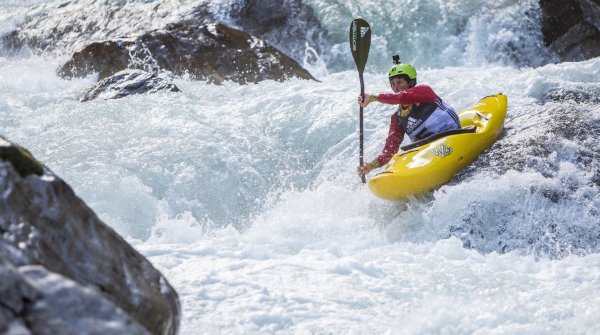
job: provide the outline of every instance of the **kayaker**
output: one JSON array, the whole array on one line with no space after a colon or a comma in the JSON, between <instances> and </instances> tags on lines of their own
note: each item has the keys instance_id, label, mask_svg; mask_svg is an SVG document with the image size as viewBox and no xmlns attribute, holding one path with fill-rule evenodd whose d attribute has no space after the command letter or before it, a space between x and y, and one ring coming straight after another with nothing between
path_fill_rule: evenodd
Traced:
<instances>
[{"instance_id":1,"label":"kayaker","mask_svg":"<svg viewBox=\"0 0 600 335\"><path fill-rule=\"evenodd\" d=\"M361 107L365 107L371 102L379 102L387 104L398 105L398 110L391 117L389 132L384 148L377 158L372 161L357 168L358 175L366 175L374 169L387 164L393 155L397 153L406 133L413 142L423 139L433 134L449 130L460 129L460 124L458 116L454 109L446 103L427 85L417 85L417 74L415 69L412 65L400 62L398 55L393 56L394 66L389 70L388 75L391 88L394 93L381 93L377 95L370 95L366 93L358 98L358 103Z\"/></svg>"}]
</instances>

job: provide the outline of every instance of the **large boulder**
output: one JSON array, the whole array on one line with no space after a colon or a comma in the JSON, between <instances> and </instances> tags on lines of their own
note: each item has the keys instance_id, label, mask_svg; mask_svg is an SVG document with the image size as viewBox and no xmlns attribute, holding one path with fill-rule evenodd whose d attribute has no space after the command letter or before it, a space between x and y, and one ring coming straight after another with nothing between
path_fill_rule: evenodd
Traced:
<instances>
[{"instance_id":1,"label":"large boulder","mask_svg":"<svg viewBox=\"0 0 600 335\"><path fill-rule=\"evenodd\" d=\"M180 306L177 294L164 277L141 255L109 227L105 225L85 203L77 197L69 186L40 163L26 150L0 138L0 266L0 333L71 334L87 333L106 334L176 334L179 326Z\"/></svg>"},{"instance_id":2,"label":"large boulder","mask_svg":"<svg viewBox=\"0 0 600 335\"><path fill-rule=\"evenodd\" d=\"M540 0L540 6L542 10L542 31L544 38L544 42L552 51L558 55L561 61L579 61L600 56L600 0L568 0L564 1L546 0Z\"/></svg>"},{"instance_id":3,"label":"large boulder","mask_svg":"<svg viewBox=\"0 0 600 335\"><path fill-rule=\"evenodd\" d=\"M194 21L185 21L167 25L164 29L148 32L136 38L93 43L74 54L72 58L58 69L59 76L68 77L79 77L98 72L100 80L126 68L142 69L153 72L168 71L176 75L188 75L192 78L206 80L213 83L221 83L226 80L242 84L258 82L264 80L274 80L281 81L294 77L305 79L313 79L309 72L304 69L295 61L258 38L241 31L222 24L211 24L199 25Z\"/></svg>"}]
</instances>

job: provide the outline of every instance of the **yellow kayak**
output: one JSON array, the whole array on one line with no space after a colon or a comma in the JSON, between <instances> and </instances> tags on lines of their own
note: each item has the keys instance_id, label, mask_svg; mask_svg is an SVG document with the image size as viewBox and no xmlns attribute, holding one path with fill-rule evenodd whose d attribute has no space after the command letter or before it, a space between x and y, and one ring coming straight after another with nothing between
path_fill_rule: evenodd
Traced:
<instances>
[{"instance_id":1,"label":"yellow kayak","mask_svg":"<svg viewBox=\"0 0 600 335\"><path fill-rule=\"evenodd\" d=\"M500 94L485 97L474 106L459 113L462 129L436 134L417 142L401 147L401 151L394 155L383 171L369 180L369 187L376 196L388 200L399 200L409 196L429 191L446 183L458 172L477 158L482 152L493 144L501 134L507 109L507 96Z\"/></svg>"}]
</instances>

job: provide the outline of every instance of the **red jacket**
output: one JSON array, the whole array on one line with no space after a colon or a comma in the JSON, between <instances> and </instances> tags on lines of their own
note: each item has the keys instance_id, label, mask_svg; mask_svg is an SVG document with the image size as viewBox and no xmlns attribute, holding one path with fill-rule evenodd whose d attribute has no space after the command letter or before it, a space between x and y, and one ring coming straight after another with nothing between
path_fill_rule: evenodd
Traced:
<instances>
[{"instance_id":1,"label":"red jacket","mask_svg":"<svg viewBox=\"0 0 600 335\"><path fill-rule=\"evenodd\" d=\"M378 101L382 103L399 105L410 104L417 104L427 102L436 102L437 96L433 90L428 85L419 85L398 93L383 93L378 95ZM380 166L387 164L393 155L397 153L404 137L405 131L398 121L396 114L395 112L391 117L389 132L385 145L380 155L376 158Z\"/></svg>"}]
</instances>

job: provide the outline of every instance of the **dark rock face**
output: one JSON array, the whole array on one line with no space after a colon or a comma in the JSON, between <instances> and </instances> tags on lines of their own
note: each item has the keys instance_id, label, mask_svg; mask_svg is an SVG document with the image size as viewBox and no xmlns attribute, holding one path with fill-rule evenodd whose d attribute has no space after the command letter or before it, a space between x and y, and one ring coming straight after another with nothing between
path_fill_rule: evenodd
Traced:
<instances>
[{"instance_id":1,"label":"dark rock face","mask_svg":"<svg viewBox=\"0 0 600 335\"><path fill-rule=\"evenodd\" d=\"M151 334L147 330L107 299L97 294L91 289L58 274L49 272L43 266L22 266L18 268L0 258L0 279L2 283L0 290L0 333L5 334L39 334L43 335L60 334L120 334L124 335L135 334ZM3 242L0 242L0 248L4 248Z\"/></svg>"},{"instance_id":2,"label":"dark rock face","mask_svg":"<svg viewBox=\"0 0 600 335\"><path fill-rule=\"evenodd\" d=\"M188 21L168 25L164 30L152 31L134 39L95 43L78 52L58 70L59 75L66 77L79 77L98 71L101 79L127 68L136 68L151 71L167 70L176 75L189 74L192 78L206 80L213 83L221 83L227 79L241 84L254 83L264 80L274 80L281 81L294 77L305 79L313 79L311 75L296 62L256 37L221 24L211 24L199 26L194 22Z\"/></svg>"},{"instance_id":3,"label":"dark rock face","mask_svg":"<svg viewBox=\"0 0 600 335\"><path fill-rule=\"evenodd\" d=\"M551 50L557 53L563 61L582 61L600 56L600 32L594 25L583 22L574 26L552 43Z\"/></svg>"},{"instance_id":4,"label":"dark rock face","mask_svg":"<svg viewBox=\"0 0 600 335\"><path fill-rule=\"evenodd\" d=\"M540 6L542 10L542 32L544 36L544 43L555 53L560 57L561 61L580 61L600 56L600 0L572 0L566 1L540 0Z\"/></svg>"},{"instance_id":5,"label":"dark rock face","mask_svg":"<svg viewBox=\"0 0 600 335\"><path fill-rule=\"evenodd\" d=\"M570 28L583 21L583 13L577 1L566 1L544 0L540 0L540 5L543 11L542 30L544 37L544 44L547 46L551 45L554 41L567 32Z\"/></svg>"},{"instance_id":6,"label":"dark rock face","mask_svg":"<svg viewBox=\"0 0 600 335\"><path fill-rule=\"evenodd\" d=\"M321 25L311 7L304 4L302 0L244 0L242 6L232 8L230 15L234 21L242 30L265 40L296 60L303 60L306 56L305 50L307 46L314 49L319 54L323 53L320 41L326 39L328 33Z\"/></svg>"},{"instance_id":7,"label":"dark rock face","mask_svg":"<svg viewBox=\"0 0 600 335\"><path fill-rule=\"evenodd\" d=\"M100 221L91 209L77 197L66 183L44 168L42 174L32 173L23 175L13 164L14 160L3 157L0 162L0 264L0 333L11 332L46 334L106 333L125 334L176 334L179 326L180 308L177 294L162 275L143 257L110 228ZM9 141L2 140L2 148L12 145Z\"/></svg>"},{"instance_id":8,"label":"dark rock face","mask_svg":"<svg viewBox=\"0 0 600 335\"><path fill-rule=\"evenodd\" d=\"M104 99L116 99L135 94L154 93L162 91L179 92L181 91L172 83L167 80L156 75L140 70L132 70L128 69L119 72L109 77L102 80L89 90L80 101L86 101L99 98Z\"/></svg>"}]
</instances>

